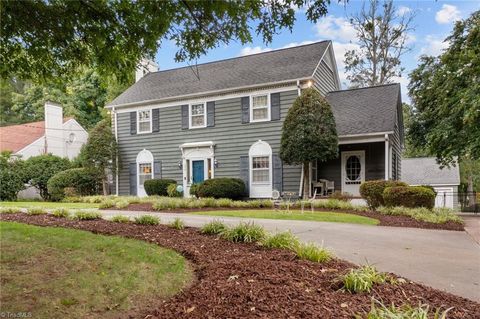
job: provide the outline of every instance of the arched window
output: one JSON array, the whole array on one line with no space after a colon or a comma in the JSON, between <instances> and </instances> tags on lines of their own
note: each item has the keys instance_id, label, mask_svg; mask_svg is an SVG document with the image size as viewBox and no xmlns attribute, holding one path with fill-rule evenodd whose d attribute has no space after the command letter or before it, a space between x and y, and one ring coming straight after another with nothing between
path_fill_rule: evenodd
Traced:
<instances>
[{"instance_id":1,"label":"arched window","mask_svg":"<svg viewBox=\"0 0 480 319\"><path fill-rule=\"evenodd\" d=\"M272 150L269 144L266 142L259 140L250 147L249 154L250 176L250 197L259 198L270 198L272 191Z\"/></svg>"},{"instance_id":2,"label":"arched window","mask_svg":"<svg viewBox=\"0 0 480 319\"><path fill-rule=\"evenodd\" d=\"M153 178L153 156L151 152L145 149L138 153L136 160L137 164L137 196L145 196L147 195L144 188L144 182Z\"/></svg>"}]
</instances>

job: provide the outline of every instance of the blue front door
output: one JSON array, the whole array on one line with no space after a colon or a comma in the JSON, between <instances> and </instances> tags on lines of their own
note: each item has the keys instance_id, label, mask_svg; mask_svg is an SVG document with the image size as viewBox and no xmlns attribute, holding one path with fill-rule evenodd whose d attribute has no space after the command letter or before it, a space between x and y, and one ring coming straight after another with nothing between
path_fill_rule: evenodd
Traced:
<instances>
[{"instance_id":1,"label":"blue front door","mask_svg":"<svg viewBox=\"0 0 480 319\"><path fill-rule=\"evenodd\" d=\"M193 180L193 184L195 184L200 183L204 181L204 160L194 160L196 161L192 161Z\"/></svg>"}]
</instances>

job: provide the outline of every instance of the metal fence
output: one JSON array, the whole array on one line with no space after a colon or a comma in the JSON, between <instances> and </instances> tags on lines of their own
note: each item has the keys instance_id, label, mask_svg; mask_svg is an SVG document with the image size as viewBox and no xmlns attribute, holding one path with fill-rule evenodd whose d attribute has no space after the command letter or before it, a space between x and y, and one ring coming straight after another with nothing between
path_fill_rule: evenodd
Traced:
<instances>
[{"instance_id":1,"label":"metal fence","mask_svg":"<svg viewBox=\"0 0 480 319\"><path fill-rule=\"evenodd\" d=\"M459 207L462 212L468 212L479 213L480 211L480 193L474 192L458 192L457 195L458 197Z\"/></svg>"}]
</instances>

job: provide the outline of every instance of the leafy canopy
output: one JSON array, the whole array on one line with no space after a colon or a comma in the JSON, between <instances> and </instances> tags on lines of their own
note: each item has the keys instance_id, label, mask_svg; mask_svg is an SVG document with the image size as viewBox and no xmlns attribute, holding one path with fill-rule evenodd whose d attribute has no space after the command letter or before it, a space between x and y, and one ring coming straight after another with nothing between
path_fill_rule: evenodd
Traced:
<instances>
[{"instance_id":1,"label":"leafy canopy","mask_svg":"<svg viewBox=\"0 0 480 319\"><path fill-rule=\"evenodd\" d=\"M480 29L480 11L476 11L467 19L456 23L453 32L446 40L450 46L438 57L423 56L419 65L410 75L409 93L415 106L413 121L408 133L414 146L425 146L430 154L434 154L441 163L445 165L453 163L456 157L466 157L475 160L480 159Z\"/></svg>"},{"instance_id":2,"label":"leafy canopy","mask_svg":"<svg viewBox=\"0 0 480 319\"><path fill-rule=\"evenodd\" d=\"M236 41L244 44L252 41L252 32L259 34L267 44L271 41L273 36L283 29L292 29L295 21L295 7L306 9L307 19L314 22L327 13L327 6L331 0L285 0L207 1L178 0L170 1L140 1L122 0L102 1L98 0L84 1L56 0L3 0L1 4L1 16L0 77L43 78L60 76L68 73L80 66L92 66L102 74L114 73L123 78L125 70L133 71L139 61L145 57L152 58L164 41L173 41L179 49L174 58L178 61L193 60L207 53L210 49Z\"/></svg>"},{"instance_id":3,"label":"leafy canopy","mask_svg":"<svg viewBox=\"0 0 480 319\"><path fill-rule=\"evenodd\" d=\"M302 91L301 95L296 99L293 105L289 110L283 125L281 141L280 157L286 164L300 164L315 160L322 162L337 157L338 153L338 141L335 120L329 104L315 89L311 88Z\"/></svg>"}]
</instances>

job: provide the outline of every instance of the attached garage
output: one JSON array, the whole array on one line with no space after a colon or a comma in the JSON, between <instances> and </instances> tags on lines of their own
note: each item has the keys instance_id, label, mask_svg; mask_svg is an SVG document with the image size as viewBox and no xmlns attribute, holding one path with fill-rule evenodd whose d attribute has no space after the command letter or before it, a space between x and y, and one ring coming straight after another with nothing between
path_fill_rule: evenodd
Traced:
<instances>
[{"instance_id":1,"label":"attached garage","mask_svg":"<svg viewBox=\"0 0 480 319\"><path fill-rule=\"evenodd\" d=\"M425 185L432 186L436 191L435 207L446 207L456 209L459 207L458 202L458 188L460 184L460 176L458 164L457 162L454 166L441 168L434 157L424 157L420 158L404 158L402 161L402 181L414 186Z\"/></svg>"}]
</instances>

